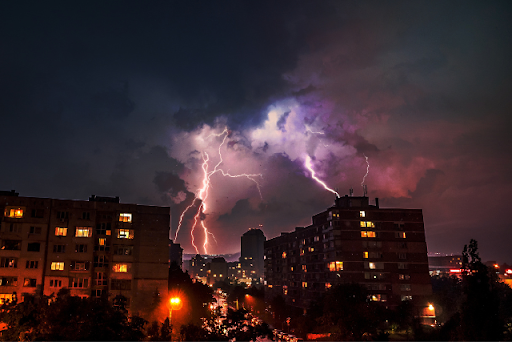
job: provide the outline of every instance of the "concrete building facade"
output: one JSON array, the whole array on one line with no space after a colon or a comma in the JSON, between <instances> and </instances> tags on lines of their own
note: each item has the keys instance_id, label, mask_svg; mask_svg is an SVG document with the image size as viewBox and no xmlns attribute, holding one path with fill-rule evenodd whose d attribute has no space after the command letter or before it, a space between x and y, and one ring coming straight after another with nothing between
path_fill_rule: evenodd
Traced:
<instances>
[{"instance_id":1,"label":"concrete building facade","mask_svg":"<svg viewBox=\"0 0 512 342\"><path fill-rule=\"evenodd\" d=\"M57 292L62 288L68 288L72 295L100 297L104 292L114 296L120 294L128 297L128 308L131 314L147 315L155 292L166 297L169 261L168 235L170 219L169 208L119 203L119 198L91 196L89 201L68 200L28 197L21 197L13 192L0 192L0 204L3 208L0 232L0 298L12 299L14 294L20 302L25 294L39 294L50 295Z\"/></svg>"},{"instance_id":2,"label":"concrete building facade","mask_svg":"<svg viewBox=\"0 0 512 342\"><path fill-rule=\"evenodd\" d=\"M419 315L429 315L423 310L428 307L427 299L432 293L428 264L422 210L418 209L380 209L376 198L376 205L370 205L368 197L346 197L336 198L335 205L312 217L312 225L305 227L297 227L294 232L283 233L278 237L268 240L265 244L265 270L266 292L270 298L279 295L283 295L288 304L306 308L313 299L331 286L340 283L357 283L367 287L371 300L383 302L390 306L398 305L402 300L411 300L419 310Z\"/></svg>"},{"instance_id":3,"label":"concrete building facade","mask_svg":"<svg viewBox=\"0 0 512 342\"><path fill-rule=\"evenodd\" d=\"M261 229L251 228L241 236L241 253L239 261L240 261L241 267L244 271L244 277L252 279L252 283L262 283L264 272L264 247L266 238Z\"/></svg>"}]
</instances>

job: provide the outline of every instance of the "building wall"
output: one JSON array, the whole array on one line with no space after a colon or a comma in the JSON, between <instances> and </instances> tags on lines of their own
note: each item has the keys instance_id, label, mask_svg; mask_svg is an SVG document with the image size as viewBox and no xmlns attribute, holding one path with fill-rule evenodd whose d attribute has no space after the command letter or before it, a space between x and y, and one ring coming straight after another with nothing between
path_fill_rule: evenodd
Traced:
<instances>
[{"instance_id":1,"label":"building wall","mask_svg":"<svg viewBox=\"0 0 512 342\"><path fill-rule=\"evenodd\" d=\"M240 260L242 268L246 271L246 277L258 280L264 276L264 246L266 238L263 232L259 229L251 229L241 236L241 253Z\"/></svg>"},{"instance_id":2,"label":"building wall","mask_svg":"<svg viewBox=\"0 0 512 342\"><path fill-rule=\"evenodd\" d=\"M18 267L0 267L0 277L18 277L17 285L0 286L0 294L7 297L15 291L21 301L23 293L34 294L38 291L47 295L58 292L62 288L69 288L72 295L87 296L100 296L104 291L114 296L120 293L129 299L129 309L132 314L148 315L151 308L151 299L157 291L163 296L167 296L169 208L118 203L118 198L92 198L88 201L46 199L29 197L7 196L0 196L0 206L4 206L0 232L0 238L2 245L7 241L21 241L21 250L0 250L0 258L18 257ZM8 217L12 206L24 211L21 218ZM131 214L131 222L122 222L122 214ZM39 251L36 250L34 243L39 243ZM35 265L37 261L37 268L27 268Z\"/></svg>"},{"instance_id":3,"label":"building wall","mask_svg":"<svg viewBox=\"0 0 512 342\"><path fill-rule=\"evenodd\" d=\"M427 250L425 241L422 211L418 209L382 209L377 206L369 205L366 197L346 197L338 200L336 205L312 217L313 224L307 227L297 227L294 232L285 233L265 243L265 272L267 291L270 297L280 294L284 296L289 304L307 308L311 300L330 287L338 283L356 282L368 288L372 299L385 302L389 305L398 305L401 300L410 299L419 306L426 305L426 301L431 292L431 285L428 270Z\"/></svg>"}]
</instances>

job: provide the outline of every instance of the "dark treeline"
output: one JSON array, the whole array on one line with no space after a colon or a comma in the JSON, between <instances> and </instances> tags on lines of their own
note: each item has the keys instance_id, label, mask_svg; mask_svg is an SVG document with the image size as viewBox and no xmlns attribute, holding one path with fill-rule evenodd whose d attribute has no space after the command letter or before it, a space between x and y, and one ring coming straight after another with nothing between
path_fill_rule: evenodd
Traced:
<instances>
[{"instance_id":1,"label":"dark treeline","mask_svg":"<svg viewBox=\"0 0 512 342\"><path fill-rule=\"evenodd\" d=\"M321 297L316 300L305 313L301 310L286 305L283 296L278 296L271 301L272 314L267 317L268 321L278 328L304 338L310 333L322 335L322 340L413 340L468 341L485 340L489 341L512 340L512 289L500 281L495 271L483 264L479 256L477 242L472 239L469 245L464 246L461 277L432 277L433 290L432 301L435 306L438 325L430 326L421 324L417 311L410 302L404 301L396 308L392 309L368 300L368 294L365 288L357 284L340 284L332 287ZM289 325L285 322L290 316Z\"/></svg>"},{"instance_id":2,"label":"dark treeline","mask_svg":"<svg viewBox=\"0 0 512 342\"><path fill-rule=\"evenodd\" d=\"M23 302L7 302L0 307L0 320L3 324L0 339L5 341L20 340L140 340L163 341L171 340L196 341L254 340L258 337L272 337L271 327L266 323L251 321L252 315L262 318L273 327L306 339L311 332L324 340L493 340L512 340L512 289L500 281L494 269L490 269L481 262L476 241L472 240L464 247L461 277L432 277L433 292L432 301L435 305L438 323L437 327L422 325L416 308L408 301L404 301L397 307L392 309L369 300L367 289L357 284L339 284L329 289L305 311L286 305L284 298L280 295L265 303L263 290L255 287L247 288L235 283L219 282L214 288L222 288L227 294L228 311L220 320L220 309L210 306L215 300L212 288L192 280L188 274L174 265L170 271L169 291L180 295L186 303L185 307L173 315L177 319L149 322L139 317L128 317L125 297L80 298L70 295L69 290L63 289L55 296L25 296ZM155 310L166 305L157 295L153 299Z\"/></svg>"}]
</instances>

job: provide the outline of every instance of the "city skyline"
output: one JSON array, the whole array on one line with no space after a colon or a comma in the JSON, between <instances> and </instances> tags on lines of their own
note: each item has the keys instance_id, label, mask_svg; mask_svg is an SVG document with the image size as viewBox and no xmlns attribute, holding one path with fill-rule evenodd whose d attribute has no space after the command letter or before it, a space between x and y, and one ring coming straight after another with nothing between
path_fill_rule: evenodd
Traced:
<instances>
[{"instance_id":1,"label":"city skyline","mask_svg":"<svg viewBox=\"0 0 512 342\"><path fill-rule=\"evenodd\" d=\"M381 208L422 208L429 253L460 253L471 238L478 240L482 259L510 262L509 244L512 234L506 215L508 195L512 194L512 142L510 133L512 102L508 94L512 84L510 2L451 2L318 2L198 3L180 2L153 3L133 2L44 3L27 1L0 4L0 39L4 51L0 56L0 110L3 120L4 163L0 171L0 190L16 190L20 196L86 200L90 195L117 196L125 203L171 207L171 237L184 248L184 253L219 254L239 251L239 237L250 228L260 227L268 239L309 224L311 216L333 205L336 194L362 196L365 184L371 202L378 196ZM190 235L195 221L194 246ZM180 226L181 214L189 208Z\"/></svg>"}]
</instances>

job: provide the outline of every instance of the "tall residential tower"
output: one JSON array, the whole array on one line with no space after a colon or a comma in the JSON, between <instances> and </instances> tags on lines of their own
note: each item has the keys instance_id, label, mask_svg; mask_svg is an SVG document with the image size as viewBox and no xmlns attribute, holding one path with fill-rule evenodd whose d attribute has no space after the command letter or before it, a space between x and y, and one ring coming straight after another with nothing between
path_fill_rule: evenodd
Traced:
<instances>
[{"instance_id":1,"label":"tall residential tower","mask_svg":"<svg viewBox=\"0 0 512 342\"><path fill-rule=\"evenodd\" d=\"M61 288L68 288L72 295L100 297L105 292L113 296L121 294L128 298L129 311L133 314L150 315L151 301L157 291L163 297L167 296L168 262L169 253L168 238L170 217L169 208L119 203L119 198L93 196L87 201L51 199L47 198L21 197L12 192L0 192L0 208L2 213L0 235L0 298L12 299L14 294L20 302L25 294L56 294Z\"/></svg>"},{"instance_id":2,"label":"tall residential tower","mask_svg":"<svg viewBox=\"0 0 512 342\"><path fill-rule=\"evenodd\" d=\"M268 240L265 244L265 269L266 289L269 296L283 295L289 304L306 308L315 297L330 287L338 283L358 283L366 287L370 294L370 300L384 302L390 306L394 306L405 300L411 300L419 310L419 316L429 316L424 310L429 307L427 301L431 291L422 209L379 208L377 198L375 205L370 205L368 197L345 197L337 198L332 207L312 217L312 225L305 227L299 227L278 237Z\"/></svg>"}]
</instances>

